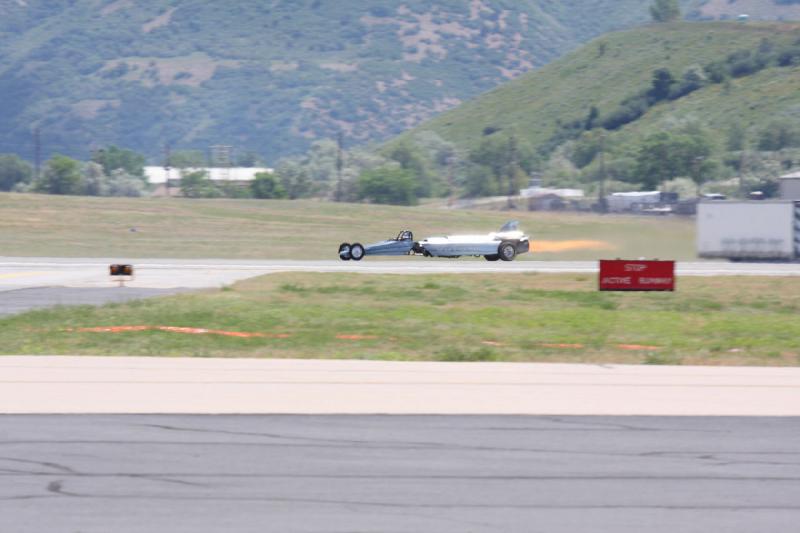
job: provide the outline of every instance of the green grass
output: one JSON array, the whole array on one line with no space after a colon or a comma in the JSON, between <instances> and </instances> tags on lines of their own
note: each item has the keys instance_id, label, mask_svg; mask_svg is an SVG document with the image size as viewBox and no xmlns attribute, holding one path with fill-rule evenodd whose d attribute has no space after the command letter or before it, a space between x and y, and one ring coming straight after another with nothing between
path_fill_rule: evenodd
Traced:
<instances>
[{"instance_id":1,"label":"green grass","mask_svg":"<svg viewBox=\"0 0 800 533\"><path fill-rule=\"evenodd\" d=\"M694 258L694 222L688 219L600 216L591 214L446 210L434 207L398 207L358 204L340 204L317 201L205 200L167 198L102 198L0 193L0 256L116 257L121 258L162 257L175 258L306 259L335 259L339 243L343 241L369 243L396 236L401 229L412 229L418 238L465 231L483 233L496 230L509 219L517 219L533 239L534 253L522 255L519 259L595 259L603 257L651 257L681 259ZM558 241L563 240L595 240L609 243L608 250L577 250L549 253L537 252L537 241Z\"/></svg>"},{"instance_id":2,"label":"green grass","mask_svg":"<svg viewBox=\"0 0 800 533\"><path fill-rule=\"evenodd\" d=\"M547 141L558 129L559 125L585 119L591 106L596 106L602 118L616 110L622 100L649 88L655 68L668 68L678 79L690 65L704 66L715 60L722 60L735 51L757 49L763 38L778 44L792 43L800 37L800 23L749 23L745 25L733 22L683 23L653 25L604 35L558 60L499 87L431 120L403 135L400 140L422 130L431 130L464 147L474 147L481 141L485 127L502 128L535 147ZM668 118L690 118L699 120L713 129L721 141L732 124L737 123L760 130L777 118L793 115L800 104L800 67L788 68L769 68L755 75L735 80L728 85L711 85L684 98L656 105L641 119L624 127L611 138L612 143L627 144L669 126Z\"/></svg>"},{"instance_id":3,"label":"green grass","mask_svg":"<svg viewBox=\"0 0 800 533\"><path fill-rule=\"evenodd\" d=\"M398 360L587 362L606 363L737 365L800 365L800 321L800 278L684 278L676 293L598 293L593 277L570 275L515 274L507 275L366 276L355 274L277 274L240 282L224 289L94 308L87 306L36 311L0 319L0 354L61 354L248 357L348 358ZM262 337L236 338L210 334L194 335L159 330L112 333L78 330L110 326L173 326L256 333Z\"/></svg>"}]
</instances>

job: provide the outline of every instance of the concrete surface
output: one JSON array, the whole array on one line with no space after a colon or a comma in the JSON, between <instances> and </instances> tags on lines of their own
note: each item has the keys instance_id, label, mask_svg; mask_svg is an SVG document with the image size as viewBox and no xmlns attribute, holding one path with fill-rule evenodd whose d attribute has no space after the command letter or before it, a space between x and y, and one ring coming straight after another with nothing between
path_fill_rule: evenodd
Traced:
<instances>
[{"instance_id":1,"label":"concrete surface","mask_svg":"<svg viewBox=\"0 0 800 533\"><path fill-rule=\"evenodd\" d=\"M272 260L255 261L233 260L190 260L109 258L105 259L21 258L0 257L0 291L20 288L51 286L80 287L112 287L116 284L108 278L108 266L112 263L132 263L135 268L135 277L127 286L146 288L185 288L216 287L249 277L276 272L336 272L425 274L448 273L540 272L563 273L597 273L597 261L543 261L523 260L494 263L467 258L453 259L412 257L386 258L367 258L359 262L332 260L306 261ZM677 276L735 275L791 276L800 275L800 263L784 264L760 263L685 262L677 265Z\"/></svg>"},{"instance_id":2,"label":"concrete surface","mask_svg":"<svg viewBox=\"0 0 800 533\"><path fill-rule=\"evenodd\" d=\"M103 305L109 303L116 303L139 299L176 294L190 290L177 288L167 289L137 288L126 287L102 288L43 287L39 288L27 288L3 291L0 295L0 316L24 312L29 310L53 307L61 305Z\"/></svg>"},{"instance_id":3,"label":"concrete surface","mask_svg":"<svg viewBox=\"0 0 800 533\"><path fill-rule=\"evenodd\" d=\"M62 533L341 532L710 533L796 532L800 518L800 418L400 416L0 416L0 531L11 533Z\"/></svg>"},{"instance_id":4,"label":"concrete surface","mask_svg":"<svg viewBox=\"0 0 800 533\"><path fill-rule=\"evenodd\" d=\"M800 368L714 367L690 367L514 363L387 362L383 361L195 358L1 356L0 361L0 413L212 413L459 414L598 415L693 415L800 416Z\"/></svg>"},{"instance_id":5,"label":"concrete surface","mask_svg":"<svg viewBox=\"0 0 800 533\"><path fill-rule=\"evenodd\" d=\"M385 258L367 258L361 262L332 260L312 261L267 260L261 261L226 260L195 260L96 258L22 258L0 257L0 316L27 310L65 304L88 304L95 305L165 294L149 290L187 290L201 288L218 288L246 278L277 272L354 272L368 274L430 274L535 272L550 273L580 273L593 274L597 272L597 262L542 261L520 260L510 263L493 263L469 258L456 260L413 257ZM744 275L783 276L800 275L800 264L698 263L678 263L677 276ZM108 266L113 263L132 263L135 269L135 276L125 283L124 290L108 276Z\"/></svg>"}]
</instances>

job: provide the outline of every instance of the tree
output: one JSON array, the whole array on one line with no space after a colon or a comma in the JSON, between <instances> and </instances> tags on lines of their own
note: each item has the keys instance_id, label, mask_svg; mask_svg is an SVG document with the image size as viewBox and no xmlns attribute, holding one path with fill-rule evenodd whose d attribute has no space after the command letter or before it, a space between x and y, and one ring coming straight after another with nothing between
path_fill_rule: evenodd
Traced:
<instances>
[{"instance_id":1,"label":"tree","mask_svg":"<svg viewBox=\"0 0 800 533\"><path fill-rule=\"evenodd\" d=\"M0 191L10 191L18 184L24 184L31 180L33 173L32 167L27 163L15 155L8 154L0 155Z\"/></svg>"},{"instance_id":2,"label":"tree","mask_svg":"<svg viewBox=\"0 0 800 533\"><path fill-rule=\"evenodd\" d=\"M104 196L108 195L108 179L101 164L93 161L88 162L83 169L84 179L84 194L91 196Z\"/></svg>"},{"instance_id":3,"label":"tree","mask_svg":"<svg viewBox=\"0 0 800 533\"><path fill-rule=\"evenodd\" d=\"M728 151L740 151L745 148L747 140L747 131L740 121L736 121L728 127L726 137L726 144L725 146Z\"/></svg>"},{"instance_id":4,"label":"tree","mask_svg":"<svg viewBox=\"0 0 800 533\"><path fill-rule=\"evenodd\" d=\"M590 110L585 120L584 125L584 130L588 131L593 129L597 125L599 114L598 108L593 105Z\"/></svg>"},{"instance_id":5,"label":"tree","mask_svg":"<svg viewBox=\"0 0 800 533\"><path fill-rule=\"evenodd\" d=\"M675 82L675 79L669 70L665 68L661 68L654 71L651 87L647 94L653 103L667 99L670 95L672 87Z\"/></svg>"},{"instance_id":6,"label":"tree","mask_svg":"<svg viewBox=\"0 0 800 533\"><path fill-rule=\"evenodd\" d=\"M415 181L415 195L418 197L431 197L433 189L433 178L431 173L428 169L424 156L407 143L402 143L394 148L387 154L388 158L399 163L401 168L409 172Z\"/></svg>"},{"instance_id":7,"label":"tree","mask_svg":"<svg viewBox=\"0 0 800 533\"><path fill-rule=\"evenodd\" d=\"M168 162L171 167L178 168L202 168L206 166L207 160L203 152L195 150L183 150L181 151L175 151L171 153Z\"/></svg>"},{"instance_id":8,"label":"tree","mask_svg":"<svg viewBox=\"0 0 800 533\"><path fill-rule=\"evenodd\" d=\"M654 21L660 23L670 22L676 20L680 17L680 8L678 0L655 0L650 9L651 16Z\"/></svg>"},{"instance_id":9,"label":"tree","mask_svg":"<svg viewBox=\"0 0 800 533\"><path fill-rule=\"evenodd\" d=\"M585 132L574 142L569 158L577 168L583 168L590 164L603 149L604 139L606 132L599 128L594 130Z\"/></svg>"},{"instance_id":10,"label":"tree","mask_svg":"<svg viewBox=\"0 0 800 533\"><path fill-rule=\"evenodd\" d=\"M716 173L717 164L710 159L714 151L714 147L709 135L702 129L689 126L676 133L668 132L660 132L647 137L640 146L636 159L636 166L635 179L647 189L655 189L664 181L670 180L682 176L697 178L699 182L711 180Z\"/></svg>"},{"instance_id":11,"label":"tree","mask_svg":"<svg viewBox=\"0 0 800 533\"><path fill-rule=\"evenodd\" d=\"M776 151L788 147L800 146L800 127L797 126L794 121L784 119L773 121L758 135L758 149L766 151Z\"/></svg>"},{"instance_id":12,"label":"tree","mask_svg":"<svg viewBox=\"0 0 800 533\"><path fill-rule=\"evenodd\" d=\"M715 161L709 160L702 156L697 156L691 161L690 165L689 176L695 184L697 196L699 197L702 185L715 177L719 170L719 164Z\"/></svg>"},{"instance_id":13,"label":"tree","mask_svg":"<svg viewBox=\"0 0 800 533\"><path fill-rule=\"evenodd\" d=\"M384 166L376 169L363 172L358 179L358 199L366 199L375 203L399 205L413 205L417 203L417 198L415 194L416 185L414 177L410 171L401 168Z\"/></svg>"},{"instance_id":14,"label":"tree","mask_svg":"<svg viewBox=\"0 0 800 533\"><path fill-rule=\"evenodd\" d=\"M484 139L478 147L470 153L469 160L480 168L471 168L467 176L467 196L484 196L501 194L505 188L502 184L505 180L509 163L509 143L507 137L495 135Z\"/></svg>"},{"instance_id":15,"label":"tree","mask_svg":"<svg viewBox=\"0 0 800 533\"><path fill-rule=\"evenodd\" d=\"M260 172L255 174L255 178L250 185L253 196L257 198L264 199L284 198L287 196L286 191L279 180L273 174L266 172Z\"/></svg>"},{"instance_id":16,"label":"tree","mask_svg":"<svg viewBox=\"0 0 800 533\"><path fill-rule=\"evenodd\" d=\"M483 140L477 149L470 153L469 160L471 164L466 177L466 195L470 197L495 195L500 194L509 195L523 184L527 173L537 164L533 155L527 146L519 146L515 135L494 135Z\"/></svg>"},{"instance_id":17,"label":"tree","mask_svg":"<svg viewBox=\"0 0 800 533\"><path fill-rule=\"evenodd\" d=\"M258 154L252 151L248 151L240 154L236 157L236 165L242 167L260 167L265 165L263 158Z\"/></svg>"},{"instance_id":18,"label":"tree","mask_svg":"<svg viewBox=\"0 0 800 533\"><path fill-rule=\"evenodd\" d=\"M189 198L210 198L219 197L221 193L209 178L206 171L201 170L187 173L181 176L180 187L183 195Z\"/></svg>"},{"instance_id":19,"label":"tree","mask_svg":"<svg viewBox=\"0 0 800 533\"><path fill-rule=\"evenodd\" d=\"M80 166L79 162L68 157L56 154L47 163L42 176L35 184L34 190L50 194L75 195L81 194L84 190L83 177L80 171Z\"/></svg>"},{"instance_id":20,"label":"tree","mask_svg":"<svg viewBox=\"0 0 800 533\"><path fill-rule=\"evenodd\" d=\"M135 176L128 174L125 170L120 168L113 171L107 179L107 194L110 196L135 197L141 196L146 189L147 185L139 176Z\"/></svg>"},{"instance_id":21,"label":"tree","mask_svg":"<svg viewBox=\"0 0 800 533\"><path fill-rule=\"evenodd\" d=\"M109 147L95 151L92 156L92 161L101 165L105 174L109 177L116 169L121 169L130 175L143 177L146 160L144 156L131 150L120 148L111 144Z\"/></svg>"},{"instance_id":22,"label":"tree","mask_svg":"<svg viewBox=\"0 0 800 533\"><path fill-rule=\"evenodd\" d=\"M295 162L283 162L276 170L275 174L289 199L305 198L311 195L313 191L313 183L306 169L301 165Z\"/></svg>"}]
</instances>

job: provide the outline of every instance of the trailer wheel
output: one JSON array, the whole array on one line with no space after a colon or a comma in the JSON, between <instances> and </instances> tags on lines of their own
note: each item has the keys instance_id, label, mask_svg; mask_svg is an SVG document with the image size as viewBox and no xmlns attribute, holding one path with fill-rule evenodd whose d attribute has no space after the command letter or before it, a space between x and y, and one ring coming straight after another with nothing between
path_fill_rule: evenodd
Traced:
<instances>
[{"instance_id":1,"label":"trailer wheel","mask_svg":"<svg viewBox=\"0 0 800 533\"><path fill-rule=\"evenodd\" d=\"M497 254L491 254L487 255L484 255L485 260L490 261L498 261L500 258L501 257Z\"/></svg>"},{"instance_id":2,"label":"trailer wheel","mask_svg":"<svg viewBox=\"0 0 800 533\"><path fill-rule=\"evenodd\" d=\"M505 241L500 244L498 248L498 253L500 258L504 261L513 261L516 255L516 249L515 245L511 242Z\"/></svg>"},{"instance_id":3,"label":"trailer wheel","mask_svg":"<svg viewBox=\"0 0 800 533\"><path fill-rule=\"evenodd\" d=\"M338 253L341 260L345 261L351 259L351 248L349 243L342 243L339 247Z\"/></svg>"},{"instance_id":4,"label":"trailer wheel","mask_svg":"<svg viewBox=\"0 0 800 533\"><path fill-rule=\"evenodd\" d=\"M360 261L364 257L365 253L364 247L359 243L353 243L350 248L350 258L356 261Z\"/></svg>"}]
</instances>

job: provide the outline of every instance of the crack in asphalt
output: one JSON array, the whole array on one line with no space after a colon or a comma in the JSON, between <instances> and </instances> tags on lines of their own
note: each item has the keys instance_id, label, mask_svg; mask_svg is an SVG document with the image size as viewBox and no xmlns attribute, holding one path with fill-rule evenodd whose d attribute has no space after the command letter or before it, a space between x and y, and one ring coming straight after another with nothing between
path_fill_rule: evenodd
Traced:
<instances>
[{"instance_id":1,"label":"crack in asphalt","mask_svg":"<svg viewBox=\"0 0 800 533\"><path fill-rule=\"evenodd\" d=\"M790 481L800 481L800 476L757 476L683 475L621 475L617 474L601 475L452 475L408 474L404 475L392 474L300 474L288 473L284 474L258 473L239 474L233 473L180 473L174 472L161 474L143 473L113 472L115 473L78 473L66 475L61 477L88 478L126 478L173 483L190 486L204 487L208 485L184 481L176 478L287 479L360 480L425 480L429 481L442 480L477 481L655 481L727 481L756 482L773 481L777 482ZM17 472L0 474L0 477L45 476L52 476L52 473L42 472Z\"/></svg>"},{"instance_id":2,"label":"crack in asphalt","mask_svg":"<svg viewBox=\"0 0 800 533\"><path fill-rule=\"evenodd\" d=\"M728 451L721 450L676 452L662 451L645 451L623 452L574 450L559 449L462 445L451 443L416 442L363 441L323 439L321 443L273 442L163 441L105 441L83 440L61 441L10 441L0 442L0 446L7 445L30 445L53 444L61 446L74 445L135 446L225 447L278 448L333 449L390 451L394 450L455 453L462 452L503 452L542 455L551 455L640 458L657 457L676 459L691 459L714 460L715 455L771 455L800 456L800 452L772 450L750 452ZM768 462L732 460L724 464L771 464L779 466L794 466L799 463L791 461L782 462L773 460ZM302 437L264 435L269 438L280 438L284 440L303 440ZM37 465L41 462L31 461Z\"/></svg>"},{"instance_id":3,"label":"crack in asphalt","mask_svg":"<svg viewBox=\"0 0 800 533\"><path fill-rule=\"evenodd\" d=\"M0 457L0 461L6 461L25 464L33 464L43 466L57 470L66 473L77 473L72 469L64 465L58 463L42 461L23 459L11 457Z\"/></svg>"},{"instance_id":4,"label":"crack in asphalt","mask_svg":"<svg viewBox=\"0 0 800 533\"><path fill-rule=\"evenodd\" d=\"M533 509L550 510L591 510L595 509L618 510L698 510L702 511L719 510L737 511L748 510L779 510L800 511L800 505L766 505L730 504L720 505L708 504L704 505L656 504L537 504L533 503L517 504L500 503L496 504L477 502L453 503L434 503L416 502L412 503L316 498L268 497L246 496L203 496L162 494L151 496L135 494L96 494L67 492L62 489L61 482L51 482L46 489L53 494L79 498L142 501L155 500L164 502L177 501L202 501L284 503L319 505L331 505L365 507L378 507L412 509L500 509L523 510ZM48 498L53 496L29 496L0 497L0 501L24 499Z\"/></svg>"}]
</instances>

